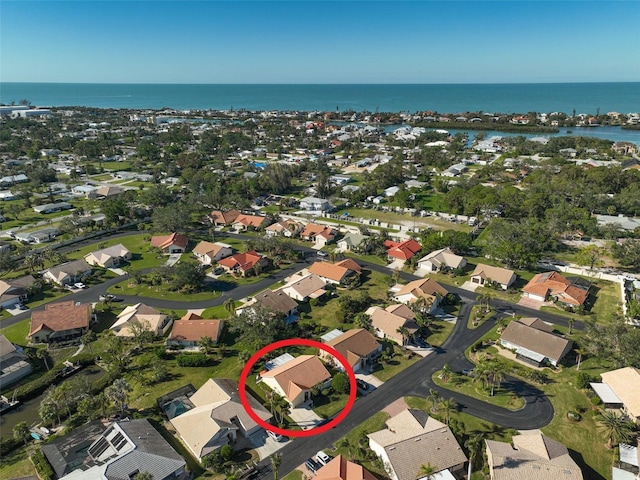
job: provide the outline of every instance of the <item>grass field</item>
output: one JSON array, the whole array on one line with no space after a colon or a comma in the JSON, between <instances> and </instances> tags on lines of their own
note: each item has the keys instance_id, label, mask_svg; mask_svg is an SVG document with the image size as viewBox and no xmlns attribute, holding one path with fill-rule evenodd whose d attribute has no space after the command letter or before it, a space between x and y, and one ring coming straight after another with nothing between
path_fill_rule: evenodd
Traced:
<instances>
[{"instance_id":1,"label":"grass field","mask_svg":"<svg viewBox=\"0 0 640 480\"><path fill-rule=\"evenodd\" d=\"M4 456L3 457L0 463L0 480L7 480L31 476L36 477L36 470L32 463L28 457L28 451L23 448Z\"/></svg>"},{"instance_id":2,"label":"grass field","mask_svg":"<svg viewBox=\"0 0 640 480\"><path fill-rule=\"evenodd\" d=\"M450 382L445 382L439 378L441 371L437 371L432 377L432 380L438 385L448 389L454 390L470 397L478 399L486 402L495 405L511 410L518 410L524 406L524 398L514 395L509 391L500 387L496 388L492 397L489 392L481 389L473 383L473 379L465 375L456 374L452 374Z\"/></svg>"}]
</instances>

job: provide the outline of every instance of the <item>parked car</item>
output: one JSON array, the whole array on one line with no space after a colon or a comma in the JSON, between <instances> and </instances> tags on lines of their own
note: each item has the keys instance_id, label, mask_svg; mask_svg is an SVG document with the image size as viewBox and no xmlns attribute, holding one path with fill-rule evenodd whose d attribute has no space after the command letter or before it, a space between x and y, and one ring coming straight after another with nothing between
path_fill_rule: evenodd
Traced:
<instances>
[{"instance_id":1,"label":"parked car","mask_svg":"<svg viewBox=\"0 0 640 480\"><path fill-rule=\"evenodd\" d=\"M319 463L323 465L325 465L331 461L331 457L329 457L324 451L321 451L317 452L316 457Z\"/></svg>"},{"instance_id":2,"label":"parked car","mask_svg":"<svg viewBox=\"0 0 640 480\"><path fill-rule=\"evenodd\" d=\"M19 310L28 310L28 307L20 303L15 305L15 308Z\"/></svg>"},{"instance_id":3,"label":"parked car","mask_svg":"<svg viewBox=\"0 0 640 480\"><path fill-rule=\"evenodd\" d=\"M358 388L362 389L364 391L368 391L370 386L369 385L368 383L360 379L356 379L356 383Z\"/></svg>"},{"instance_id":4,"label":"parked car","mask_svg":"<svg viewBox=\"0 0 640 480\"><path fill-rule=\"evenodd\" d=\"M76 289L83 289L87 288L85 284L81 282L78 282L73 285L73 287Z\"/></svg>"},{"instance_id":5,"label":"parked car","mask_svg":"<svg viewBox=\"0 0 640 480\"><path fill-rule=\"evenodd\" d=\"M322 251L318 251L317 254L318 258L319 257L325 258L329 256L328 255L327 253Z\"/></svg>"},{"instance_id":6,"label":"parked car","mask_svg":"<svg viewBox=\"0 0 640 480\"><path fill-rule=\"evenodd\" d=\"M317 462L312 458L309 458L305 463L305 467L310 471L315 474L322 466L323 465Z\"/></svg>"},{"instance_id":7,"label":"parked car","mask_svg":"<svg viewBox=\"0 0 640 480\"><path fill-rule=\"evenodd\" d=\"M104 295L100 295L99 297L99 301L101 302L112 301L116 299L115 295L111 294L106 294Z\"/></svg>"},{"instance_id":8,"label":"parked car","mask_svg":"<svg viewBox=\"0 0 640 480\"><path fill-rule=\"evenodd\" d=\"M272 431L267 430L266 432L268 436L275 440L275 441L279 442L284 440L284 437L281 435Z\"/></svg>"},{"instance_id":9,"label":"parked car","mask_svg":"<svg viewBox=\"0 0 640 480\"><path fill-rule=\"evenodd\" d=\"M429 348L430 345L421 338L419 337L414 337L412 341L413 345L414 344L418 347L425 348Z\"/></svg>"}]
</instances>

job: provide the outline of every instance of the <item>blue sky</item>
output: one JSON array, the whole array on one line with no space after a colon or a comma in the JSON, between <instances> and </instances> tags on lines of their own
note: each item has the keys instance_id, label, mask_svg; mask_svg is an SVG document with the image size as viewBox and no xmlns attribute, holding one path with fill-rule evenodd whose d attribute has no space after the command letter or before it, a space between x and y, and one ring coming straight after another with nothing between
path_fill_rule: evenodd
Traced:
<instances>
[{"instance_id":1,"label":"blue sky","mask_svg":"<svg viewBox=\"0 0 640 480\"><path fill-rule=\"evenodd\" d=\"M486 83L640 81L640 4L636 1L456 1L239 1L42 1L0 0L0 81L9 82L150 83Z\"/></svg>"}]
</instances>

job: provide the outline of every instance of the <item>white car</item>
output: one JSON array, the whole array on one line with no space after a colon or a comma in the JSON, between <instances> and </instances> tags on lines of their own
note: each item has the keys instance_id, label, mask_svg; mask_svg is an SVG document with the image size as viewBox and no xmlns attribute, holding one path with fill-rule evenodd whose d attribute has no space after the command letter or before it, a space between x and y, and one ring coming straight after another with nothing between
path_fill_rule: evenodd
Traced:
<instances>
[{"instance_id":1,"label":"white car","mask_svg":"<svg viewBox=\"0 0 640 480\"><path fill-rule=\"evenodd\" d=\"M323 465L325 465L331 461L331 457L329 457L324 451L321 451L317 452L316 457L319 463Z\"/></svg>"},{"instance_id":2,"label":"white car","mask_svg":"<svg viewBox=\"0 0 640 480\"><path fill-rule=\"evenodd\" d=\"M81 282L78 282L73 285L75 289L83 289L87 288L85 284Z\"/></svg>"},{"instance_id":3,"label":"white car","mask_svg":"<svg viewBox=\"0 0 640 480\"><path fill-rule=\"evenodd\" d=\"M282 441L284 438L283 436L279 434L272 431L267 430L266 432L268 436L278 442Z\"/></svg>"}]
</instances>

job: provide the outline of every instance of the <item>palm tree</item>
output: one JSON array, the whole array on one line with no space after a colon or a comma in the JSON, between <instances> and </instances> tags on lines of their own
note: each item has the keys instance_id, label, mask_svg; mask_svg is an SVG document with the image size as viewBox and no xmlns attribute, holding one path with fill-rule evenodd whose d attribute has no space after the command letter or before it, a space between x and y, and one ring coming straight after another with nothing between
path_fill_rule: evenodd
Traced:
<instances>
[{"instance_id":1,"label":"palm tree","mask_svg":"<svg viewBox=\"0 0 640 480\"><path fill-rule=\"evenodd\" d=\"M478 453L483 441L482 435L476 434L469 437L465 443L465 447L467 448L468 452L469 461L468 462L468 472L467 479L471 479L474 463Z\"/></svg>"},{"instance_id":2,"label":"palm tree","mask_svg":"<svg viewBox=\"0 0 640 480\"><path fill-rule=\"evenodd\" d=\"M51 370L48 364L48 352L44 349L38 349L36 353L37 358L42 360L43 361L47 371Z\"/></svg>"},{"instance_id":3,"label":"palm tree","mask_svg":"<svg viewBox=\"0 0 640 480\"><path fill-rule=\"evenodd\" d=\"M22 421L15 425L13 429L13 436L15 440L22 440L26 447L27 443L27 440L30 436L30 430L26 422Z\"/></svg>"},{"instance_id":4,"label":"palm tree","mask_svg":"<svg viewBox=\"0 0 640 480\"><path fill-rule=\"evenodd\" d=\"M406 344L411 334L407 327L403 326L397 328L396 332L400 334L402 337L402 345Z\"/></svg>"},{"instance_id":5,"label":"palm tree","mask_svg":"<svg viewBox=\"0 0 640 480\"><path fill-rule=\"evenodd\" d=\"M130 385L122 378L118 378L109 386L105 390L105 394L120 410L121 415L124 415L124 411L127 404L128 397L128 393L132 390Z\"/></svg>"},{"instance_id":6,"label":"palm tree","mask_svg":"<svg viewBox=\"0 0 640 480\"><path fill-rule=\"evenodd\" d=\"M489 363L485 359L481 359L476 365L474 369L474 382L480 385L483 390L487 387L491 375Z\"/></svg>"},{"instance_id":7,"label":"palm tree","mask_svg":"<svg viewBox=\"0 0 640 480\"><path fill-rule=\"evenodd\" d=\"M282 457L282 453L275 453L269 456L271 461L273 476L274 480L278 480L278 470L281 464Z\"/></svg>"},{"instance_id":8,"label":"palm tree","mask_svg":"<svg viewBox=\"0 0 640 480\"><path fill-rule=\"evenodd\" d=\"M577 371L579 371L581 363L583 359L583 356L588 352L583 348L576 348L574 349L578 357L577 360Z\"/></svg>"},{"instance_id":9,"label":"palm tree","mask_svg":"<svg viewBox=\"0 0 640 480\"><path fill-rule=\"evenodd\" d=\"M445 425L449 425L450 416L457 408L457 404L453 398L447 399L441 399L439 403L439 408L443 410L445 418Z\"/></svg>"},{"instance_id":10,"label":"palm tree","mask_svg":"<svg viewBox=\"0 0 640 480\"><path fill-rule=\"evenodd\" d=\"M630 442L634 435L633 436L635 425L624 416L612 411L604 411L600 415L598 422L599 428L607 440L607 447L611 448L616 444Z\"/></svg>"},{"instance_id":11,"label":"palm tree","mask_svg":"<svg viewBox=\"0 0 640 480\"><path fill-rule=\"evenodd\" d=\"M426 480L433 480L434 478L434 474L437 473L432 465L429 462L425 465L421 465L418 474L418 478Z\"/></svg>"},{"instance_id":12,"label":"palm tree","mask_svg":"<svg viewBox=\"0 0 640 480\"><path fill-rule=\"evenodd\" d=\"M447 383L451 380L452 374L451 368L448 364L444 364L442 368L440 376L440 378L443 382Z\"/></svg>"},{"instance_id":13,"label":"palm tree","mask_svg":"<svg viewBox=\"0 0 640 480\"><path fill-rule=\"evenodd\" d=\"M438 391L434 389L430 389L429 394L427 398L432 404L431 411L434 412L436 411L436 405L438 401L439 397L439 393Z\"/></svg>"},{"instance_id":14,"label":"palm tree","mask_svg":"<svg viewBox=\"0 0 640 480\"><path fill-rule=\"evenodd\" d=\"M372 321L370 316L363 312L358 312L353 318L353 322L356 327L368 330L372 327L371 326Z\"/></svg>"},{"instance_id":15,"label":"palm tree","mask_svg":"<svg viewBox=\"0 0 640 480\"><path fill-rule=\"evenodd\" d=\"M496 384L499 386L504 379L506 369L505 365L501 362L497 361L493 361L490 365L491 389L491 396L494 396L494 391Z\"/></svg>"},{"instance_id":16,"label":"palm tree","mask_svg":"<svg viewBox=\"0 0 640 480\"><path fill-rule=\"evenodd\" d=\"M211 349L214 347L214 342L212 338L208 336L203 336L198 342L200 347L204 352L205 354L209 354Z\"/></svg>"},{"instance_id":17,"label":"palm tree","mask_svg":"<svg viewBox=\"0 0 640 480\"><path fill-rule=\"evenodd\" d=\"M568 333L570 335L572 334L572 330L576 320L574 318L570 318L568 321L569 330Z\"/></svg>"},{"instance_id":18,"label":"palm tree","mask_svg":"<svg viewBox=\"0 0 640 480\"><path fill-rule=\"evenodd\" d=\"M223 305L225 309L228 313L233 314L235 311L235 305L236 307L235 300L232 298L228 298L223 304Z\"/></svg>"}]
</instances>

